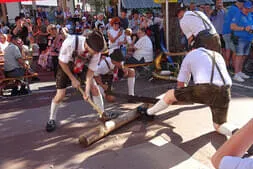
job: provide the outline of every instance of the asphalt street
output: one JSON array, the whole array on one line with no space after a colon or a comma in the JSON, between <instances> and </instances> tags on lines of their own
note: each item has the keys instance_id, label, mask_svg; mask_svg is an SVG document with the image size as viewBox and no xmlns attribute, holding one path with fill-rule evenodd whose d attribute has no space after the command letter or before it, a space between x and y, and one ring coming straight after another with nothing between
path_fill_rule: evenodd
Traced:
<instances>
[{"instance_id":1,"label":"asphalt street","mask_svg":"<svg viewBox=\"0 0 253 169\"><path fill-rule=\"evenodd\" d=\"M42 82L31 84L32 94L27 96L8 98L0 98L0 150L0 169L44 169L55 168L60 169L64 168L69 169L103 169L129 168L148 169L183 168L186 166L193 166L190 168L202 168L206 167L211 168L210 158L215 151L227 138L214 132L212 125L210 109L204 105L197 104L185 105L176 105L170 106L165 111L159 112L154 121L148 122L138 119L124 126L87 148L85 148L78 144L78 137L100 123L97 119L96 112L91 108L89 104L82 100L81 96L75 89L69 88L65 99L60 108L57 119L58 123L58 129L50 134L45 131L45 125L48 119L51 100L55 93L55 88L53 79L47 79L46 83L41 76ZM229 110L229 121L239 126L245 124L249 119L253 117L252 109L253 93L253 79L249 79L244 83L234 83L232 90L232 99ZM137 95L152 97L157 97L169 89L176 87L176 83L172 82L157 80L149 81L140 77L136 82L135 90ZM131 111L135 111L137 106L143 103L127 103L127 100L123 98L118 98L116 102L112 103L105 102L106 111L114 111L122 113L127 113ZM114 86L114 90L127 94L127 80L117 82ZM163 140L163 146L154 146L151 141L157 139Z\"/></svg>"}]
</instances>

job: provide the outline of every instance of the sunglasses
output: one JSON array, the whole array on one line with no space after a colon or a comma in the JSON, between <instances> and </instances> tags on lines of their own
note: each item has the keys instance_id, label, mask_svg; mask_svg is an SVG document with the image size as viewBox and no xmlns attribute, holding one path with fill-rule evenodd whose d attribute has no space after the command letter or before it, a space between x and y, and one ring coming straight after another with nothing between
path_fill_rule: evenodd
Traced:
<instances>
[{"instance_id":1,"label":"sunglasses","mask_svg":"<svg viewBox=\"0 0 253 169\"><path fill-rule=\"evenodd\" d=\"M120 25L120 23L118 21L117 23L113 23L116 25Z\"/></svg>"}]
</instances>

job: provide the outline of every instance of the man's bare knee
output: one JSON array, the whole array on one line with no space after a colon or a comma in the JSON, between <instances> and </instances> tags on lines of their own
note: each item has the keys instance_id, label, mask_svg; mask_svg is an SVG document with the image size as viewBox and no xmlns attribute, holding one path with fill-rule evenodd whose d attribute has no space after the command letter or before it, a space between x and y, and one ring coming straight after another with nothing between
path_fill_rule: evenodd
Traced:
<instances>
[{"instance_id":1,"label":"man's bare knee","mask_svg":"<svg viewBox=\"0 0 253 169\"><path fill-rule=\"evenodd\" d=\"M170 90L168 90L165 95L163 99L164 99L164 100L167 104L171 104L177 101L175 97L174 92L176 90L172 89Z\"/></svg>"},{"instance_id":2,"label":"man's bare knee","mask_svg":"<svg viewBox=\"0 0 253 169\"><path fill-rule=\"evenodd\" d=\"M63 99L65 97L66 89L57 89L57 91L55 97L53 98L53 102L56 103L60 103Z\"/></svg>"},{"instance_id":3,"label":"man's bare knee","mask_svg":"<svg viewBox=\"0 0 253 169\"><path fill-rule=\"evenodd\" d=\"M129 69L128 72L128 77L135 77L135 70L133 69Z\"/></svg>"}]
</instances>

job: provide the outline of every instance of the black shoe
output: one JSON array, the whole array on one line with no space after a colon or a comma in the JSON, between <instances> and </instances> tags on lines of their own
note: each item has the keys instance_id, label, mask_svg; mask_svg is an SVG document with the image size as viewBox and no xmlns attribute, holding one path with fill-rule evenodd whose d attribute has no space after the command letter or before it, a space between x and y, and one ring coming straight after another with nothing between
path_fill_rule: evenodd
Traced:
<instances>
[{"instance_id":1,"label":"black shoe","mask_svg":"<svg viewBox=\"0 0 253 169\"><path fill-rule=\"evenodd\" d=\"M156 115L149 115L147 114L147 110L148 108L144 106L139 106L137 109L137 113L139 113L142 118L143 119L147 121L151 121L154 120L155 116Z\"/></svg>"},{"instance_id":2,"label":"black shoe","mask_svg":"<svg viewBox=\"0 0 253 169\"><path fill-rule=\"evenodd\" d=\"M49 120L46 125L46 130L47 132L51 132L55 130L56 128L56 124L55 120Z\"/></svg>"}]
</instances>

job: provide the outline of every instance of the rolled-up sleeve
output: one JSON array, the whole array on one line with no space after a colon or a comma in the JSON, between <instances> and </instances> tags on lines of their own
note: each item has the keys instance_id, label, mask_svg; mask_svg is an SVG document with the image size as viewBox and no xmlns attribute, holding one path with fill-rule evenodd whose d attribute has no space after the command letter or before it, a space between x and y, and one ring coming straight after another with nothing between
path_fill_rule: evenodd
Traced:
<instances>
[{"instance_id":1,"label":"rolled-up sleeve","mask_svg":"<svg viewBox=\"0 0 253 169\"><path fill-rule=\"evenodd\" d=\"M88 68L93 71L95 72L97 70L98 64L99 63L101 54L95 54L97 55L93 55L89 63Z\"/></svg>"},{"instance_id":2,"label":"rolled-up sleeve","mask_svg":"<svg viewBox=\"0 0 253 169\"><path fill-rule=\"evenodd\" d=\"M189 79L191 75L191 72L189 60L187 57L188 56L186 56L181 65L179 73L177 79L177 81L182 82L187 82Z\"/></svg>"},{"instance_id":3,"label":"rolled-up sleeve","mask_svg":"<svg viewBox=\"0 0 253 169\"><path fill-rule=\"evenodd\" d=\"M72 61L72 54L74 50L73 45L73 43L75 43L72 38L68 38L70 39L67 39L63 42L59 55L58 59L62 62L65 63L69 63L67 62Z\"/></svg>"},{"instance_id":4,"label":"rolled-up sleeve","mask_svg":"<svg viewBox=\"0 0 253 169\"><path fill-rule=\"evenodd\" d=\"M247 158L241 159L243 158L237 157L226 156L222 158L219 169L253 169L253 158Z\"/></svg>"}]
</instances>

